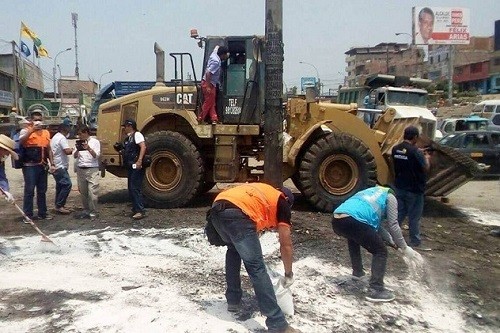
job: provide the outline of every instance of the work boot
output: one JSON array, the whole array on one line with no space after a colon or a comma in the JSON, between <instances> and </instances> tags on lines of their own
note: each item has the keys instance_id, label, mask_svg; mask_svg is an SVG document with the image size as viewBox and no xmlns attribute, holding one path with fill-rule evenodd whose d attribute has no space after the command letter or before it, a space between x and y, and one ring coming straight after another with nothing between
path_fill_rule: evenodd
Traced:
<instances>
[{"instance_id":1,"label":"work boot","mask_svg":"<svg viewBox=\"0 0 500 333\"><path fill-rule=\"evenodd\" d=\"M393 293L389 290L385 288L381 290L371 289L369 289L369 294L365 297L367 301L374 302L389 302L395 299L395 297Z\"/></svg>"}]
</instances>

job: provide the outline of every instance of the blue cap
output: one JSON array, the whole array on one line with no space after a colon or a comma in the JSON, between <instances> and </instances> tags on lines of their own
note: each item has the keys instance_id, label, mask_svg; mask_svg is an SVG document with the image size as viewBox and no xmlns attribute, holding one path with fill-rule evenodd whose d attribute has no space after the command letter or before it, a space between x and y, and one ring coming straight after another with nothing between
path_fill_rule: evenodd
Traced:
<instances>
[{"instance_id":1,"label":"blue cap","mask_svg":"<svg viewBox=\"0 0 500 333\"><path fill-rule=\"evenodd\" d=\"M282 187L280 190L285 196L288 203L289 203L290 207L292 207L294 202L294 196L292 192L289 188L285 187Z\"/></svg>"}]
</instances>

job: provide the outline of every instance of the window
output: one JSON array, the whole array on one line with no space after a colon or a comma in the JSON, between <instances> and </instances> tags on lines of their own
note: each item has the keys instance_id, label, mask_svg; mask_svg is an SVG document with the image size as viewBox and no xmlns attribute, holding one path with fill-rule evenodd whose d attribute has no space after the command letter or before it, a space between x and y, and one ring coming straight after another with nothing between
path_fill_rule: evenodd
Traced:
<instances>
[{"instance_id":1,"label":"window","mask_svg":"<svg viewBox=\"0 0 500 333\"><path fill-rule=\"evenodd\" d=\"M496 114L492 119L492 123L495 125L500 125L500 114Z\"/></svg>"}]
</instances>

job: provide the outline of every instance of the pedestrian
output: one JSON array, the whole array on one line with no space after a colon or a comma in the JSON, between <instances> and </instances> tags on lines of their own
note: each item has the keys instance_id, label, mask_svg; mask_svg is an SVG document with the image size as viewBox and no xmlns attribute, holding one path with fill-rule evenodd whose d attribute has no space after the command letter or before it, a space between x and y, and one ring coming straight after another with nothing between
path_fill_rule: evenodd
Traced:
<instances>
[{"instance_id":1,"label":"pedestrian","mask_svg":"<svg viewBox=\"0 0 500 333\"><path fill-rule=\"evenodd\" d=\"M52 138L50 144L53 156L55 169L52 174L56 183L55 206L56 212L62 214L69 214L72 212L65 207L67 199L72 188L72 182L68 172L69 163L68 156L73 153L73 149L69 147L69 144L67 138L69 135L70 127L64 124L60 124L58 127L58 131Z\"/></svg>"},{"instance_id":2,"label":"pedestrian","mask_svg":"<svg viewBox=\"0 0 500 333\"><path fill-rule=\"evenodd\" d=\"M397 200L392 190L386 187L377 186L360 191L340 205L334 212L332 220L332 227L335 233L347 239L353 278L358 279L365 275L360 250L361 246L372 254L371 274L368 293L366 299L373 302L388 302L394 299L394 293L384 286L384 278L388 253L384 240L392 246L401 250L404 256L412 260L419 260L420 255L406 244L397 220L398 215Z\"/></svg>"},{"instance_id":3,"label":"pedestrian","mask_svg":"<svg viewBox=\"0 0 500 333\"><path fill-rule=\"evenodd\" d=\"M225 60L229 57L228 48L225 46L216 46L210 56L206 66L206 70L202 79L201 85L203 96L203 103L201 112L198 118L198 122L201 123L205 121L208 115L213 125L219 122L216 110L216 95L218 87L220 83L221 66L221 62Z\"/></svg>"},{"instance_id":4,"label":"pedestrian","mask_svg":"<svg viewBox=\"0 0 500 333\"><path fill-rule=\"evenodd\" d=\"M6 175L5 168L5 163L9 155L10 155L12 159L17 160L19 155L14 151L15 143L14 141L5 135L0 134L0 187L6 201L12 204L15 200L13 196L9 191L10 191L9 183Z\"/></svg>"},{"instance_id":5,"label":"pedestrian","mask_svg":"<svg viewBox=\"0 0 500 333\"><path fill-rule=\"evenodd\" d=\"M282 311L278 305L275 293L263 259L262 250L258 235L266 229L277 229L279 237L281 256L284 266L285 276L282 281L284 287L289 287L293 282L292 260L293 252L290 229L291 225L291 207L293 203L293 194L289 189L284 187L279 190L269 185L262 183L253 183L240 185L221 192L215 199L210 212L210 218L215 228L227 246L225 272L227 287L225 295L228 305L228 311L237 312L241 307L242 292L240 272L242 260L244 264L253 286L260 310L267 317L266 324L270 332L299 332L289 326Z\"/></svg>"},{"instance_id":6,"label":"pedestrian","mask_svg":"<svg viewBox=\"0 0 500 333\"><path fill-rule=\"evenodd\" d=\"M53 217L47 213L46 195L48 178L48 171L54 171L54 166L52 152L50 148L50 134L48 130L44 129L42 111L36 110L30 114L31 124L27 124L27 127L21 129L19 137L19 142L23 147L23 164L22 169L24 180L24 191L23 210L27 217L31 219L53 220ZM35 187L37 200L38 216L34 216L34 197Z\"/></svg>"},{"instance_id":7,"label":"pedestrian","mask_svg":"<svg viewBox=\"0 0 500 333\"><path fill-rule=\"evenodd\" d=\"M77 181L83 207L83 211L76 215L76 218L86 218L95 219L98 215L98 206L97 208L99 185L99 170L100 142L95 138L90 136L90 129L86 126L81 126L78 130L78 139L76 142L75 151L73 155L76 160L77 177Z\"/></svg>"},{"instance_id":8,"label":"pedestrian","mask_svg":"<svg viewBox=\"0 0 500 333\"><path fill-rule=\"evenodd\" d=\"M123 145L123 158L128 174L128 187L129 197L132 202L132 218L138 220L145 217L145 211L142 193L142 185L145 173L145 169L143 165L143 161L146 151L146 146L145 139L142 133L137 130L137 125L135 121L131 119L127 119L122 125L127 136Z\"/></svg>"},{"instance_id":9,"label":"pedestrian","mask_svg":"<svg viewBox=\"0 0 500 333\"><path fill-rule=\"evenodd\" d=\"M398 201L398 219L400 227L408 215L409 232L409 242L412 247L421 247L420 222L423 211L426 179L426 174L430 168L430 155L427 151L417 148L416 144L419 137L419 131L417 127L413 126L408 126L404 131L404 141L392 148L392 158L394 163L396 196Z\"/></svg>"},{"instance_id":10,"label":"pedestrian","mask_svg":"<svg viewBox=\"0 0 500 333\"><path fill-rule=\"evenodd\" d=\"M11 127L10 134L10 138L13 138L16 132L16 130L18 126L18 116L17 109L15 106L11 108L11 112L9 114L9 122Z\"/></svg>"}]
</instances>

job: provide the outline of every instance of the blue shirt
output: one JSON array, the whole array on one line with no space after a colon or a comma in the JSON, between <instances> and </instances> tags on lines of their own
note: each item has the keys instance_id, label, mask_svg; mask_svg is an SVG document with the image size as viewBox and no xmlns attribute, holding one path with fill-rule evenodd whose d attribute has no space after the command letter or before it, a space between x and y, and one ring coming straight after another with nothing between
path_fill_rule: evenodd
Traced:
<instances>
[{"instance_id":1,"label":"blue shirt","mask_svg":"<svg viewBox=\"0 0 500 333\"><path fill-rule=\"evenodd\" d=\"M382 221L386 218L387 212L387 200L389 188L377 186L360 191L348 199L337 208L334 212L336 214L346 214L352 217L358 221L366 224L372 227L376 230L378 230Z\"/></svg>"},{"instance_id":2,"label":"blue shirt","mask_svg":"<svg viewBox=\"0 0 500 333\"><path fill-rule=\"evenodd\" d=\"M6 176L5 167L5 163L6 162L2 161L0 163L0 187L5 191L9 191L9 184Z\"/></svg>"},{"instance_id":3,"label":"blue shirt","mask_svg":"<svg viewBox=\"0 0 500 333\"><path fill-rule=\"evenodd\" d=\"M216 48L211 54L207 63L206 70L210 72L211 74L210 78L210 82L215 86L217 86L220 82L220 78L221 60L217 53L217 52ZM203 78L205 81L206 79L206 72Z\"/></svg>"}]
</instances>

